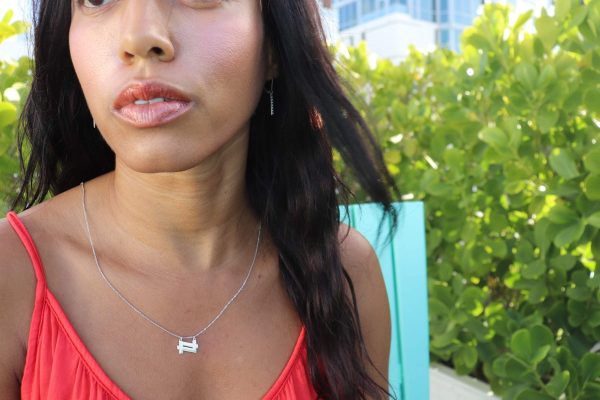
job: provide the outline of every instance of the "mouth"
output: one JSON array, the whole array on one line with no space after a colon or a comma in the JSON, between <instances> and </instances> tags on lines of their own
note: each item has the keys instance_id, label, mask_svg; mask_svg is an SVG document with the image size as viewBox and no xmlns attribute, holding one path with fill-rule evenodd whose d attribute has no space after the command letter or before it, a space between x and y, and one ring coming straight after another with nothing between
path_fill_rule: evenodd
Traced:
<instances>
[{"instance_id":1,"label":"mouth","mask_svg":"<svg viewBox=\"0 0 600 400\"><path fill-rule=\"evenodd\" d=\"M158 82L139 82L128 86L119 94L113 105L113 113L125 122L137 128L147 128L154 127L166 124L180 117L193 107L193 103L189 97L174 87Z\"/></svg>"}]
</instances>

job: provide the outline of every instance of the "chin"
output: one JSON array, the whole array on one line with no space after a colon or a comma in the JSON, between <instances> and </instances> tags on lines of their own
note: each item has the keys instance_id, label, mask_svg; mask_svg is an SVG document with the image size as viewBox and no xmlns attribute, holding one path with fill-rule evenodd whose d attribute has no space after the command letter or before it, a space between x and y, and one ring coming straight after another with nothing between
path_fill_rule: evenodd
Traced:
<instances>
[{"instance_id":1,"label":"chin","mask_svg":"<svg viewBox=\"0 0 600 400\"><path fill-rule=\"evenodd\" d=\"M202 158L201 154L186 154L182 151L172 151L167 154L164 150L155 152L149 151L145 151L138 154L131 152L120 158L120 163L129 169L138 173L172 173L190 170L202 162Z\"/></svg>"}]
</instances>

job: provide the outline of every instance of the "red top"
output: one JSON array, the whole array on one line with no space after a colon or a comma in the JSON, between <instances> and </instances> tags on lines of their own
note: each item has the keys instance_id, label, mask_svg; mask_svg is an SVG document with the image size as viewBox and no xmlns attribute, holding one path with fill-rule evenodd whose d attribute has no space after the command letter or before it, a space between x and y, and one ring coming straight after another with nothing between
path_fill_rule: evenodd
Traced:
<instances>
[{"instance_id":1,"label":"red top","mask_svg":"<svg viewBox=\"0 0 600 400\"><path fill-rule=\"evenodd\" d=\"M21 395L22 399L101 400L115 399L124 400L131 398L119 388L103 370L86 347L69 321L60 304L47 286L43 266L33 240L23 224L14 212L10 211L7 215L7 219L24 245L31 259L37 280L34 309L29 332L26 360L21 387ZM262 399L267 400L301 400L316 399L316 394L307 375L306 345L304 339L306 329L303 325L289 360L280 375Z\"/></svg>"}]
</instances>

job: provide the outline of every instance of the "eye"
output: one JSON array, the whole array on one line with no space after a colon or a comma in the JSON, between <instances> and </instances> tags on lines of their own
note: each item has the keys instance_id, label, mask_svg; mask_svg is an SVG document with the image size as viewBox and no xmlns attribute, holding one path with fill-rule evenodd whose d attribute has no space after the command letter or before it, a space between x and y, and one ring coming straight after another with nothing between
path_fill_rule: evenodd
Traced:
<instances>
[{"instance_id":1,"label":"eye","mask_svg":"<svg viewBox=\"0 0 600 400\"><path fill-rule=\"evenodd\" d=\"M216 6L220 4L226 0L184 0L184 4L185 3L192 7L203 8L208 7L212 7Z\"/></svg>"},{"instance_id":2,"label":"eye","mask_svg":"<svg viewBox=\"0 0 600 400\"><path fill-rule=\"evenodd\" d=\"M111 2L113 0L78 0L81 5L88 8L96 8L101 7L106 4Z\"/></svg>"},{"instance_id":3,"label":"eye","mask_svg":"<svg viewBox=\"0 0 600 400\"><path fill-rule=\"evenodd\" d=\"M227 0L184 0L184 2L194 7L210 7L215 6ZM113 1L114 0L78 0L79 4L87 8L98 8L103 6Z\"/></svg>"}]
</instances>

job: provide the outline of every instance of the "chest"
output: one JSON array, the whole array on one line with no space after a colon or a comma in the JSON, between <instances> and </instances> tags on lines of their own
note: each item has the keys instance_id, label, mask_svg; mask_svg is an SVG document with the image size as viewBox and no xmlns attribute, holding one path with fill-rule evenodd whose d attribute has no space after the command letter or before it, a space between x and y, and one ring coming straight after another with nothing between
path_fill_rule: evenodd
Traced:
<instances>
[{"instance_id":1,"label":"chest","mask_svg":"<svg viewBox=\"0 0 600 400\"><path fill-rule=\"evenodd\" d=\"M156 332L142 332L121 321L106 329L80 329L82 340L102 369L118 387L134 399L261 399L275 383L288 364L299 336L300 328L292 319L275 327L262 318L255 324L239 323L234 326L225 322L213 325L213 333L207 332L197 338L198 349L196 353L181 352L177 350L179 339ZM127 332L128 328L130 335L114 332ZM94 327L95 321L88 325Z\"/></svg>"},{"instance_id":2,"label":"chest","mask_svg":"<svg viewBox=\"0 0 600 400\"><path fill-rule=\"evenodd\" d=\"M133 399L261 399L275 383L287 365L299 338L301 324L278 279L274 279L263 268L263 275L257 273L227 310L202 334L197 337L197 353L178 352L179 339L164 332L139 315L99 279L87 274L65 276L57 271L53 278L51 265L47 268L48 284L58 307L82 345L80 350L89 354L112 383ZM180 335L195 335L209 323L221 309L229 295L217 300L199 293L197 302L188 294L181 303L170 300L154 299L139 293L131 292L132 303L154 321Z\"/></svg>"}]
</instances>

